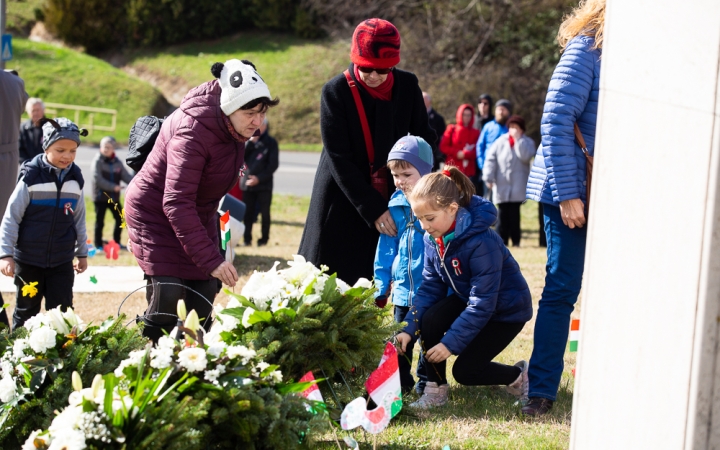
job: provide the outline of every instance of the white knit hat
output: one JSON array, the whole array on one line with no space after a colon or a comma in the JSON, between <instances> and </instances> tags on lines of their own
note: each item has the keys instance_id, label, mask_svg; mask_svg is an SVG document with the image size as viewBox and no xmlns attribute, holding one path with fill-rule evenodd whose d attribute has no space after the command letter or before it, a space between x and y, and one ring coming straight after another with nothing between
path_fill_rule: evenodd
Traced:
<instances>
[{"instance_id":1,"label":"white knit hat","mask_svg":"<svg viewBox=\"0 0 720 450\"><path fill-rule=\"evenodd\" d=\"M250 61L244 60L231 59L224 63L215 63L211 69L212 74L219 80L222 91L221 96L221 109L228 116L253 100L264 97L272 99L267 85L262 78L257 72L254 65Z\"/></svg>"}]
</instances>

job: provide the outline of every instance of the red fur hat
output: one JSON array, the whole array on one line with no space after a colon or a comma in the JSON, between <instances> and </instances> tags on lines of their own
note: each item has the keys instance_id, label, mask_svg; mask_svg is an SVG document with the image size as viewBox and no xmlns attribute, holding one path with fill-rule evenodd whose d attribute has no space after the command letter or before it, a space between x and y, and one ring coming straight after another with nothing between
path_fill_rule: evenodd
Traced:
<instances>
[{"instance_id":1,"label":"red fur hat","mask_svg":"<svg viewBox=\"0 0 720 450\"><path fill-rule=\"evenodd\" d=\"M400 48L401 42L400 35L396 27L388 21L377 18L373 18L364 21L357 26L353 34L350 57L353 63L358 66L382 69L395 67L400 61Z\"/></svg>"}]
</instances>

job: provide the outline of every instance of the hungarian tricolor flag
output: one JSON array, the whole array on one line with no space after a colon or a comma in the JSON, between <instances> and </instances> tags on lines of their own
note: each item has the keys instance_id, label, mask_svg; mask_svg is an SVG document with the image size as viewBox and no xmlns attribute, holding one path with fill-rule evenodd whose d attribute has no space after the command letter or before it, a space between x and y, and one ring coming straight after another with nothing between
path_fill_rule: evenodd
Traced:
<instances>
[{"instance_id":1,"label":"hungarian tricolor flag","mask_svg":"<svg viewBox=\"0 0 720 450\"><path fill-rule=\"evenodd\" d=\"M230 213L228 209L220 218L220 237L222 249L226 251L227 243L230 242L231 237L229 221L230 219Z\"/></svg>"},{"instance_id":2,"label":"hungarian tricolor flag","mask_svg":"<svg viewBox=\"0 0 720 450\"><path fill-rule=\"evenodd\" d=\"M570 352L577 352L578 348L579 336L580 332L579 329L580 319L573 319L571 322L571 328L569 340L570 340L569 349Z\"/></svg>"},{"instance_id":3,"label":"hungarian tricolor flag","mask_svg":"<svg viewBox=\"0 0 720 450\"><path fill-rule=\"evenodd\" d=\"M318 387L317 383L314 383L303 392L302 391L302 395L309 400L320 401L322 403L323 399L321 392ZM316 380L311 372L307 372L298 382L310 382Z\"/></svg>"},{"instance_id":4,"label":"hungarian tricolor flag","mask_svg":"<svg viewBox=\"0 0 720 450\"><path fill-rule=\"evenodd\" d=\"M378 369L371 373L365 384L368 392L370 396L377 405L382 405L385 397L388 393L392 393L394 397L390 414L390 418L395 417L402 408L402 398L397 351L393 343L387 342L386 347Z\"/></svg>"}]
</instances>

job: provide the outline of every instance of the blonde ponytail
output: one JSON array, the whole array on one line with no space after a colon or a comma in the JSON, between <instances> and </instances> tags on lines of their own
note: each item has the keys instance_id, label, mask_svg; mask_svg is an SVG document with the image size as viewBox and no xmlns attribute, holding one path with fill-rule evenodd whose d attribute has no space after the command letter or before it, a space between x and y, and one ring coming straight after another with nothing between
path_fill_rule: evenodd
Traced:
<instances>
[{"instance_id":1,"label":"blonde ponytail","mask_svg":"<svg viewBox=\"0 0 720 450\"><path fill-rule=\"evenodd\" d=\"M429 201L434 203L437 209L445 209L453 203L457 203L460 207L467 207L470 203L472 197L475 193L475 187L471 180L460 171L457 167L451 166L447 166L443 171L429 174L421 178L415 186L409 196L409 201Z\"/></svg>"}]
</instances>

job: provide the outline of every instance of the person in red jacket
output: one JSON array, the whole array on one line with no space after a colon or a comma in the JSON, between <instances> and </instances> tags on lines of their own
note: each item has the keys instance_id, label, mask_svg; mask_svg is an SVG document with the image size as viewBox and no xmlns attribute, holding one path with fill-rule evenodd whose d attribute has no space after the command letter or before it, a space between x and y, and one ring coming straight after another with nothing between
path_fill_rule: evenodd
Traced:
<instances>
[{"instance_id":1,"label":"person in red jacket","mask_svg":"<svg viewBox=\"0 0 720 450\"><path fill-rule=\"evenodd\" d=\"M473 127L474 115L474 109L472 105L468 104L461 104L456 113L456 123L448 125L443 135L440 145L440 150L448 156L444 164L454 166L460 169L467 177L472 178L476 173L476 154L475 147L481 132Z\"/></svg>"}]
</instances>

